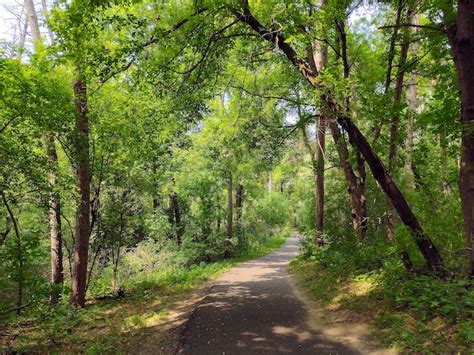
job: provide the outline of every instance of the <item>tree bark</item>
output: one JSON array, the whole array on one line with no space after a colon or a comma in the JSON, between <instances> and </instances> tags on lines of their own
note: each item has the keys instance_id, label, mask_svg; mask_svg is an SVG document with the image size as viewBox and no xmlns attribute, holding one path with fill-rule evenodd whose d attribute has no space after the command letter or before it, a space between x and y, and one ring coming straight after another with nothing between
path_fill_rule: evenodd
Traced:
<instances>
[{"instance_id":1,"label":"tree bark","mask_svg":"<svg viewBox=\"0 0 474 355\"><path fill-rule=\"evenodd\" d=\"M424 231L400 190L390 176L381 160L375 152L365 137L348 115L342 114L340 108L333 100L329 93L324 95L324 100L330 113L332 113L341 127L348 133L351 141L361 153L371 170L374 177L391 201L404 224L408 227L419 249L426 261L428 268L433 271L443 272L443 265L441 257L432 241ZM283 35L277 31L270 31L263 27L257 19L251 13L247 1L244 5L243 13L237 13L238 19L247 24L255 31L259 34L262 39L272 42L275 46L279 48L293 65L297 68L300 73L308 82L312 86L317 89L320 89L322 85L317 79L317 72L311 69L305 61L298 57L297 53L288 43ZM473 166L474 168L474 154L472 154ZM474 134L473 136L472 147L474 147ZM474 183L473 185L473 202L474 200ZM474 228L474 212L472 220ZM474 232L472 236L474 239Z\"/></svg>"},{"instance_id":2,"label":"tree bark","mask_svg":"<svg viewBox=\"0 0 474 355\"><path fill-rule=\"evenodd\" d=\"M244 185L240 182L237 187L236 196L236 210L237 228L240 235L243 229L243 207L244 189Z\"/></svg>"},{"instance_id":3,"label":"tree bark","mask_svg":"<svg viewBox=\"0 0 474 355\"><path fill-rule=\"evenodd\" d=\"M85 307L85 297L88 255L90 231L90 183L91 177L89 157L89 133L87 109L87 93L86 84L79 70L79 75L74 82L74 89L76 113L75 134L76 132L76 181L79 192L79 199L76 212L76 231L73 258L73 266L71 303L76 306Z\"/></svg>"},{"instance_id":4,"label":"tree bark","mask_svg":"<svg viewBox=\"0 0 474 355\"><path fill-rule=\"evenodd\" d=\"M171 201L172 211L174 218L174 223L176 231L176 241L179 249L181 247L182 241L182 230L181 215L181 211L180 209L178 196L176 192L171 193Z\"/></svg>"},{"instance_id":5,"label":"tree bark","mask_svg":"<svg viewBox=\"0 0 474 355\"><path fill-rule=\"evenodd\" d=\"M28 25L29 25L35 48L37 48L37 46L41 44L41 37L37 15L34 7L34 3L33 0L24 0L25 9L27 18Z\"/></svg>"},{"instance_id":6,"label":"tree bark","mask_svg":"<svg viewBox=\"0 0 474 355\"><path fill-rule=\"evenodd\" d=\"M397 158L397 153L400 119L400 108L403 91L404 78L404 74L406 70L406 65L409 46L409 42L407 36L404 36L404 40L401 47L399 63L399 68L397 74L397 78L394 92L393 109L395 113L391 120L390 131L389 156L389 171L393 176L396 172ZM411 15L408 15L408 23L411 23Z\"/></svg>"},{"instance_id":7,"label":"tree bark","mask_svg":"<svg viewBox=\"0 0 474 355\"><path fill-rule=\"evenodd\" d=\"M54 137L50 132L46 132L44 135L45 144L49 163L48 182L50 191L49 196L49 215L50 237L51 259L51 281L53 288L50 297L50 304L56 304L62 292L62 288L64 280L63 269L62 235L61 224L61 206L59 192L55 190L57 183L57 179L58 159L54 141Z\"/></svg>"},{"instance_id":8,"label":"tree bark","mask_svg":"<svg viewBox=\"0 0 474 355\"><path fill-rule=\"evenodd\" d=\"M396 176L397 168L397 161L398 159L397 154L400 120L400 109L402 98L404 81L409 45L408 30L405 29L399 57L398 70L397 72L396 83L393 96L393 105L392 109L394 113L391 120L390 125L389 154L389 161L388 170L391 176ZM392 213L393 211L388 201L388 205L386 219L387 238L392 241L396 240L395 231L395 221ZM411 9L408 12L408 23L411 23L412 19ZM400 12L403 5L400 1L399 10ZM406 255L408 258L408 253Z\"/></svg>"},{"instance_id":9,"label":"tree bark","mask_svg":"<svg viewBox=\"0 0 474 355\"><path fill-rule=\"evenodd\" d=\"M459 185L464 221L464 229L466 241L466 246L469 257L469 276L474 279L474 79L474 2L469 0L458 0L456 25L451 26L448 30L448 36L451 46L457 70L460 87L461 109L461 119L462 129L460 175Z\"/></svg>"},{"instance_id":10,"label":"tree bark","mask_svg":"<svg viewBox=\"0 0 474 355\"><path fill-rule=\"evenodd\" d=\"M442 129L439 134L440 153L441 167L441 174L443 190L443 193L447 196L451 194L451 190L450 186L448 182L448 162L446 148L447 148L446 143L446 134L444 130L445 129Z\"/></svg>"},{"instance_id":11,"label":"tree bark","mask_svg":"<svg viewBox=\"0 0 474 355\"><path fill-rule=\"evenodd\" d=\"M49 19L49 12L46 0L42 0L41 2L42 8L46 21L50 20ZM50 26L47 26L48 34L50 39L50 43L53 43L54 39L54 35L52 31L51 30Z\"/></svg>"},{"instance_id":12,"label":"tree bark","mask_svg":"<svg viewBox=\"0 0 474 355\"><path fill-rule=\"evenodd\" d=\"M233 181L232 172L229 170L227 174L227 217L226 234L228 239L232 238L233 236Z\"/></svg>"},{"instance_id":13,"label":"tree bark","mask_svg":"<svg viewBox=\"0 0 474 355\"><path fill-rule=\"evenodd\" d=\"M388 62L385 82L384 89L384 95L387 96L389 92L391 83L392 81L393 61L395 57L395 47L398 37L398 33L400 26L402 12L404 5L404 0L399 0L397 8L395 23L393 28L393 32L391 37L389 49L388 54ZM376 142L380 136L384 122L384 119L382 119L377 127L376 127L374 135L374 142Z\"/></svg>"},{"instance_id":14,"label":"tree bark","mask_svg":"<svg viewBox=\"0 0 474 355\"><path fill-rule=\"evenodd\" d=\"M317 142L315 153L316 167L316 175L315 192L316 202L315 221L316 239L321 236L323 232L324 220L324 195L325 163L324 159L325 153L325 143L326 121L324 115L321 115L318 121L316 138Z\"/></svg>"},{"instance_id":15,"label":"tree bark","mask_svg":"<svg viewBox=\"0 0 474 355\"><path fill-rule=\"evenodd\" d=\"M345 176L352 210L351 215L353 223L353 227L358 237L364 237L368 224L368 220L365 193L365 182L366 178L365 163L356 147L357 164L356 168L359 176L356 175L353 168L350 163L349 156L349 150L337 124L333 124L335 125L331 128L336 145L341 164L345 170L344 174ZM340 50L343 67L343 77L348 81L350 74L350 66L347 51L347 46L346 21L341 19L336 19L335 23L340 45ZM350 97L346 94L345 101L345 111L348 115L350 111ZM354 111L353 116L356 116Z\"/></svg>"},{"instance_id":16,"label":"tree bark","mask_svg":"<svg viewBox=\"0 0 474 355\"><path fill-rule=\"evenodd\" d=\"M325 172L325 140L327 120L325 116L324 110L321 110L316 127L316 145L314 153L313 153L306 135L306 131L303 132L306 145L312 159L313 171L315 182L315 214L314 218L315 228L315 236L314 241L317 245L317 241L323 233L324 229L324 208L325 192L324 188ZM309 49L308 47L308 62L314 72L317 72L323 70L327 63L328 57L328 50L327 45L322 44L320 41L315 41ZM321 0L321 6L327 6L327 0Z\"/></svg>"},{"instance_id":17,"label":"tree bark","mask_svg":"<svg viewBox=\"0 0 474 355\"><path fill-rule=\"evenodd\" d=\"M320 129L319 125L323 124L325 126L326 120L321 117L318 121L316 137L316 142L317 148L313 150L306 131L307 128L305 123L301 127L304 144L310 156L312 165L312 171L315 184L315 211L314 216L315 234L314 239L315 245L323 232L324 214L324 160L325 136L321 141L321 136L325 134L325 127ZM298 112L300 120L302 119L302 114L299 106L298 108Z\"/></svg>"},{"instance_id":18,"label":"tree bark","mask_svg":"<svg viewBox=\"0 0 474 355\"><path fill-rule=\"evenodd\" d=\"M363 237L367 229L368 222L365 193L365 172L363 176L364 183L359 183L356 175L353 170L349 160L349 153L347 145L336 121L332 120L328 122L336 147L346 182L351 208L351 217L354 230L359 237Z\"/></svg>"},{"instance_id":19,"label":"tree bark","mask_svg":"<svg viewBox=\"0 0 474 355\"><path fill-rule=\"evenodd\" d=\"M229 169L227 172L227 211L226 232L226 236L228 242L225 249L225 253L224 257L227 258L231 257L232 253L231 247L231 243L230 241L233 236L233 179L231 170Z\"/></svg>"},{"instance_id":20,"label":"tree bark","mask_svg":"<svg viewBox=\"0 0 474 355\"><path fill-rule=\"evenodd\" d=\"M405 164L405 169L407 186L411 191L415 188L413 168L413 157L414 135L414 116L417 111L417 71L415 67L411 73L409 81L408 98L408 108L407 135L405 143L405 151L406 155ZM418 50L418 44L416 41L411 44L411 52L413 57L416 58ZM413 16L413 24L416 26L420 24L420 17L418 13ZM416 27L412 30L416 34L418 31Z\"/></svg>"},{"instance_id":21,"label":"tree bark","mask_svg":"<svg viewBox=\"0 0 474 355\"><path fill-rule=\"evenodd\" d=\"M59 193L55 191L57 184L58 158L54 139L54 135L50 132L44 132L43 138L48 159L48 183L50 191L49 194L49 215L50 237L51 259L51 277L52 289L49 304L56 304L60 296L63 283L63 263L62 242L61 219L61 206ZM27 17L36 50L42 41L37 16L34 5L33 0L25 0L25 6Z\"/></svg>"}]
</instances>

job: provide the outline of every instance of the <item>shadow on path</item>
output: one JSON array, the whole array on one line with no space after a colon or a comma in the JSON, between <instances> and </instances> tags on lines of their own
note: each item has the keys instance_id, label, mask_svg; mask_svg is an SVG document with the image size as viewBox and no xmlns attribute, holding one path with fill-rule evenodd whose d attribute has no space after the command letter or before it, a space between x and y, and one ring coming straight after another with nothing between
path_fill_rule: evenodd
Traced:
<instances>
[{"instance_id":1,"label":"shadow on path","mask_svg":"<svg viewBox=\"0 0 474 355\"><path fill-rule=\"evenodd\" d=\"M297 238L291 238L277 251L264 257L239 265L218 279L215 285L192 314L184 331L179 354L277 354L282 353L305 354L359 354L357 350L341 343L329 341L307 325L309 314L306 306L297 296L289 281L287 270L288 264L298 253Z\"/></svg>"}]
</instances>

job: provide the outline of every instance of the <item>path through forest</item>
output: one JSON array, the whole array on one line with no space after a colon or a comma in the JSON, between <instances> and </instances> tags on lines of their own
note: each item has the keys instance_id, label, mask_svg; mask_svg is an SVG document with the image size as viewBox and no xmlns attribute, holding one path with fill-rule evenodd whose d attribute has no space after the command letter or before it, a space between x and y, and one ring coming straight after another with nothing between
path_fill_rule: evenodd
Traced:
<instances>
[{"instance_id":1,"label":"path through forest","mask_svg":"<svg viewBox=\"0 0 474 355\"><path fill-rule=\"evenodd\" d=\"M200 303L192 313L183 333L179 353L190 354L268 354L283 353L304 354L327 353L336 354L381 353L380 349L374 350L364 338L368 335L364 326L351 324L333 324L341 322L328 322L328 318L307 305L305 297L296 290L291 281L287 271L288 264L298 253L298 240L293 236L279 250L262 258L243 263L234 268L218 279L208 294Z\"/></svg>"}]
</instances>

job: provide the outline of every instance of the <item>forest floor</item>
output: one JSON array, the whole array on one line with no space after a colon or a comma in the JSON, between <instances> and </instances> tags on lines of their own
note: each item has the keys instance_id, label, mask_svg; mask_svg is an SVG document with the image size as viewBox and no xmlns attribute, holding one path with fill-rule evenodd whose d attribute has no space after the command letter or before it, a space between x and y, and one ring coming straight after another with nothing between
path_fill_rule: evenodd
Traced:
<instances>
[{"instance_id":1,"label":"forest floor","mask_svg":"<svg viewBox=\"0 0 474 355\"><path fill-rule=\"evenodd\" d=\"M179 272L164 273L157 269L157 276L131 290L126 290L126 296L120 299L108 298L97 300L89 300L86 309L73 310L66 302L53 308L46 306L37 310L30 316L22 317L16 322L0 328L0 353L10 352L27 353L33 352L74 353L78 352L93 353L127 353L131 352L148 353L173 353L172 349L177 349L180 343L182 328L192 311L202 298L206 296L213 284L215 279L234 266L242 262L263 256L277 249L285 242L286 238L281 236L273 236L265 239L263 243L254 247L246 254L232 259L194 266Z\"/></svg>"},{"instance_id":2,"label":"forest floor","mask_svg":"<svg viewBox=\"0 0 474 355\"><path fill-rule=\"evenodd\" d=\"M390 292L371 274L354 277L325 268L315 261L300 257L293 260L290 265L290 270L298 290L304 295L305 299L310 300L311 308L316 313L331 315L329 323L335 325L364 324L365 330L369 330L381 346L390 347L401 353L432 354L474 354L474 343L469 338L472 334L471 321L464 322L453 320L432 309L428 313L430 317L424 317L422 312L419 308L401 307L396 305ZM334 331L339 332L337 328L324 330L329 336ZM427 302L426 296L420 296L424 299L417 303L422 304ZM440 291L441 296L433 301L447 297ZM426 288L429 284L419 286ZM464 307L461 303L456 307Z\"/></svg>"}]
</instances>

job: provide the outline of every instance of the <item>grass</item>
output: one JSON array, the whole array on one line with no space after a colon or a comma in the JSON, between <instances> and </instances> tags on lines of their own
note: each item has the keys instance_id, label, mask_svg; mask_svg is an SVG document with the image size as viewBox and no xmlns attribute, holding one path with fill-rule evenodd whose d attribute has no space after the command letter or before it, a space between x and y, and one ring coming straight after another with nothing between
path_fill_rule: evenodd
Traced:
<instances>
[{"instance_id":1,"label":"grass","mask_svg":"<svg viewBox=\"0 0 474 355\"><path fill-rule=\"evenodd\" d=\"M91 353L124 352L142 343L143 338L158 329L163 316L168 315L174 302L178 299L185 299L197 287L205 282L218 276L241 262L263 256L280 247L285 241L287 237L273 236L264 239L264 242L252 245L249 252L235 258L211 263L203 263L186 268L177 268L165 270L156 270L148 274L126 290L127 297L120 299L91 300L85 309L73 310L66 302L54 308L44 307L35 312L35 316L10 325L4 332L9 336L0 338L0 352L82 352Z\"/></svg>"},{"instance_id":2,"label":"grass","mask_svg":"<svg viewBox=\"0 0 474 355\"><path fill-rule=\"evenodd\" d=\"M472 290L468 290L454 282L449 283L423 277L402 281L394 290L379 280L381 275L377 273L366 274L353 277L346 273L336 272L323 267L317 261L300 257L290 263L290 268L296 277L298 284L309 290L313 299L322 302L328 309L345 311L349 311L353 320L361 320L370 324L375 336L383 346L394 347L405 353L469 354L474 352L474 331ZM461 296L456 296L456 290Z\"/></svg>"}]
</instances>

